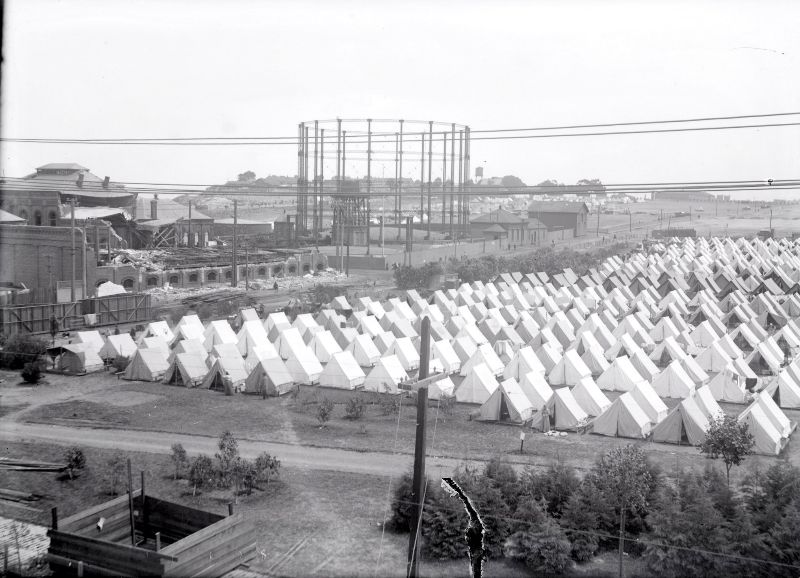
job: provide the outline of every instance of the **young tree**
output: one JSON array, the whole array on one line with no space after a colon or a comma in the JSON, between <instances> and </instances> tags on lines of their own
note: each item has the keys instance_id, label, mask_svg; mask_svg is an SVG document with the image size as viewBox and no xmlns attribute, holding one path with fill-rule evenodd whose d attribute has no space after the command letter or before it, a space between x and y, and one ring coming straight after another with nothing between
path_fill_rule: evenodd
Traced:
<instances>
[{"instance_id":1,"label":"young tree","mask_svg":"<svg viewBox=\"0 0 800 578\"><path fill-rule=\"evenodd\" d=\"M198 455L192 462L189 471L189 479L193 486L193 497L198 489L210 485L213 480L215 472L213 463L210 457L206 455Z\"/></svg>"},{"instance_id":2,"label":"young tree","mask_svg":"<svg viewBox=\"0 0 800 578\"><path fill-rule=\"evenodd\" d=\"M319 422L322 428L330 418L332 414L334 406L332 401L326 398L324 398L318 406L317 411L317 418Z\"/></svg>"},{"instance_id":3,"label":"young tree","mask_svg":"<svg viewBox=\"0 0 800 578\"><path fill-rule=\"evenodd\" d=\"M186 466L188 461L187 453L181 443L176 443L171 446L171 458L175 467L173 480L176 480L181 477L182 472Z\"/></svg>"},{"instance_id":4,"label":"young tree","mask_svg":"<svg viewBox=\"0 0 800 578\"><path fill-rule=\"evenodd\" d=\"M278 459L264 452L257 457L254 463L254 484L264 483L264 485L268 485L271 479L278 476L281 464Z\"/></svg>"},{"instance_id":5,"label":"young tree","mask_svg":"<svg viewBox=\"0 0 800 578\"><path fill-rule=\"evenodd\" d=\"M535 575L556 575L563 574L571 564L570 552L571 548L570 543L559 526L543 511L544 521L538 528L525 531L516 532L507 539L504 545L504 550L507 557L523 561L527 567L533 571Z\"/></svg>"},{"instance_id":6,"label":"young tree","mask_svg":"<svg viewBox=\"0 0 800 578\"><path fill-rule=\"evenodd\" d=\"M348 399L348 400L345 406L345 418L351 420L357 420L364 416L365 409L365 405L363 401L360 397L355 397Z\"/></svg>"},{"instance_id":7,"label":"young tree","mask_svg":"<svg viewBox=\"0 0 800 578\"><path fill-rule=\"evenodd\" d=\"M753 449L755 442L753 437L749 432L746 424L739 424L735 416L724 415L710 422L705 441L699 446L699 451L706 454L712 459L722 458L726 468L727 483L730 487L730 471L732 466L741 464L747 455L754 453Z\"/></svg>"},{"instance_id":8,"label":"young tree","mask_svg":"<svg viewBox=\"0 0 800 578\"><path fill-rule=\"evenodd\" d=\"M68 476L71 481L77 474L77 470L81 470L85 467L86 461L85 456L81 448L76 446L72 446L65 451L64 456L64 460L66 463Z\"/></svg>"},{"instance_id":9,"label":"young tree","mask_svg":"<svg viewBox=\"0 0 800 578\"><path fill-rule=\"evenodd\" d=\"M604 497L619 513L619 556L620 574L622 572L626 515L629 509L635 512L645 510L648 502L648 497L654 481L644 452L635 445L614 448L603 456L594 468L595 480Z\"/></svg>"},{"instance_id":10,"label":"young tree","mask_svg":"<svg viewBox=\"0 0 800 578\"><path fill-rule=\"evenodd\" d=\"M727 531L725 521L714 506L711 496L698 476L688 475L682 478L676 490L665 488L659 501L660 506L654 510L652 539L645 552L644 559L651 572L670 577L688 577L699 578L723 576L727 573L728 558L711 553L728 553L730 535Z\"/></svg>"},{"instance_id":11,"label":"young tree","mask_svg":"<svg viewBox=\"0 0 800 578\"><path fill-rule=\"evenodd\" d=\"M220 465L220 484L224 487L230 487L232 479L231 478L233 465L239 457L238 442L235 437L229 430L225 430L220 436L218 443L218 451L215 455Z\"/></svg>"},{"instance_id":12,"label":"young tree","mask_svg":"<svg viewBox=\"0 0 800 578\"><path fill-rule=\"evenodd\" d=\"M233 488L234 502L238 504L238 497L243 486L247 489L248 496L250 495L255 477L255 467L254 463L237 455L231 464L231 479L233 483Z\"/></svg>"},{"instance_id":13,"label":"young tree","mask_svg":"<svg viewBox=\"0 0 800 578\"><path fill-rule=\"evenodd\" d=\"M117 487L124 474L126 461L123 455L119 452L115 452L106 462L106 472L105 476L108 484L108 491L110 495L117 495L118 493Z\"/></svg>"}]
</instances>

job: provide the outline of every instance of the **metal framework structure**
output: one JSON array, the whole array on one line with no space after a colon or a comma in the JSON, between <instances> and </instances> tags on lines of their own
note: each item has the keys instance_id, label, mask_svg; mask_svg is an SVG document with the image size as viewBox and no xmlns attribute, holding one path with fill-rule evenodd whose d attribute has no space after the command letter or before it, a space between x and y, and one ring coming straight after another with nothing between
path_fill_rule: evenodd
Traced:
<instances>
[{"instance_id":1,"label":"metal framework structure","mask_svg":"<svg viewBox=\"0 0 800 578\"><path fill-rule=\"evenodd\" d=\"M296 231L298 236L311 237L316 244L330 222L332 240L338 245L366 245L368 254L370 247L370 227L378 211L381 223L393 221L397 229L398 240L404 221L411 215L420 226L427 224L428 238L433 224L439 230L449 232L451 238L465 234L469 227L470 126L454 123L397 119L344 119L304 121L298 124L298 158ZM393 199L393 204L387 212L386 197ZM435 224L437 208L441 218L441 225ZM394 171L392 178L386 178L387 168ZM411 208L419 198L419 206Z\"/></svg>"}]
</instances>

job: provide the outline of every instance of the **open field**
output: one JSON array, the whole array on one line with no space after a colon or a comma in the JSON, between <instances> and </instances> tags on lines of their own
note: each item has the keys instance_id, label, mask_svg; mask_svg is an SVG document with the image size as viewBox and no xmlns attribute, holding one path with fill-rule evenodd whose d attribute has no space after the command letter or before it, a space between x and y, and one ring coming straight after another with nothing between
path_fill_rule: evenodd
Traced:
<instances>
[{"instance_id":1,"label":"open field","mask_svg":"<svg viewBox=\"0 0 800 578\"><path fill-rule=\"evenodd\" d=\"M227 397L218 392L120 380L107 374L97 374L79 378L48 375L49 385L32 388L9 385L10 378L0 388L1 402L20 406L18 411L7 414L5 419L84 428L110 428L216 437L224 428L247 440L388 454L403 454L406 460L414 453L415 409L412 399L406 398L399 414L383 415L379 406L368 406L365 417L356 421L344 420L344 405L337 404L332 418L325 428L319 428L310 394L303 392L296 401L288 397L263 400L259 396L239 395ZM589 468L598 455L616 446L634 442L627 439L573 433L557 438L529 432L523 455L519 453L519 427L470 420L469 415L477 406L457 405L451 416L438 411L436 402L430 402L428 417L428 455L457 460L484 460L500 455L513 462L545 467L555 460L561 460L580 470ZM641 441L647 452L668 474L682 468L703 468L710 462L693 447ZM752 455L744 468L734 471L735 475L743 474L751 467L768 467L776 458ZM791 441L782 456L793 463L800 463L800 446ZM727 413L739 413L745 406L722 404ZM800 421L800 411L786 410L791 421ZM666 400L669 406L676 400Z\"/></svg>"}]
</instances>

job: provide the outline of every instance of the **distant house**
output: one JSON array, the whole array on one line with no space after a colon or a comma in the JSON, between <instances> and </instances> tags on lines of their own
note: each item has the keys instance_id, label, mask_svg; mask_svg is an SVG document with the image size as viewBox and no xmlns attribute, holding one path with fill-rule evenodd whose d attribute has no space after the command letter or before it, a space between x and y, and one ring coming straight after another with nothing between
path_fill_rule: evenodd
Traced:
<instances>
[{"instance_id":1,"label":"distant house","mask_svg":"<svg viewBox=\"0 0 800 578\"><path fill-rule=\"evenodd\" d=\"M589 210L586 204L582 202L542 201L533 201L528 206L528 213L529 219L537 219L549 230L573 229L575 238L586 234Z\"/></svg>"},{"instance_id":2,"label":"distant house","mask_svg":"<svg viewBox=\"0 0 800 578\"><path fill-rule=\"evenodd\" d=\"M498 209L481 215L471 220L471 227L474 232L484 235L488 239L506 239L509 245L515 245L536 244L542 240L547 230L546 226L534 218L517 215L503 208Z\"/></svg>"}]
</instances>

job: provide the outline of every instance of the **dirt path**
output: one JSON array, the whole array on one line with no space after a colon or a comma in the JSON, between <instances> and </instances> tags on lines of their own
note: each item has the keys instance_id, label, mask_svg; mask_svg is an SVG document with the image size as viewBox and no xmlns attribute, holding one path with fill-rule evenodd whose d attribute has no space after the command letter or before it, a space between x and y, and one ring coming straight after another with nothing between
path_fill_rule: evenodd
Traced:
<instances>
[{"instance_id":1,"label":"dirt path","mask_svg":"<svg viewBox=\"0 0 800 578\"><path fill-rule=\"evenodd\" d=\"M32 424L4 421L0 426L0 440L20 442L45 442L61 445L81 445L98 448L169 454L172 443L181 443L190 454L204 453L212 455L217 451L217 437L114 429L69 427L43 424ZM243 457L252 458L263 452L277 456L285 465L308 470L326 470L359 473L381 476L401 474L411 468L412 456L382 452L363 452L280 443L239 439L239 447ZM428 473L434 478L451 474L461 461L448 458L428 458Z\"/></svg>"}]
</instances>

